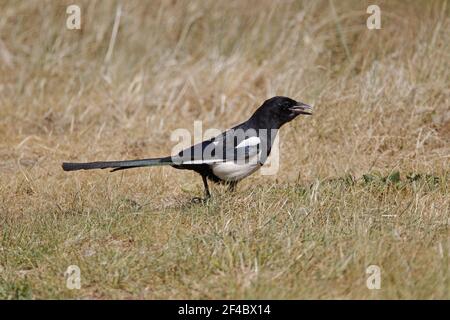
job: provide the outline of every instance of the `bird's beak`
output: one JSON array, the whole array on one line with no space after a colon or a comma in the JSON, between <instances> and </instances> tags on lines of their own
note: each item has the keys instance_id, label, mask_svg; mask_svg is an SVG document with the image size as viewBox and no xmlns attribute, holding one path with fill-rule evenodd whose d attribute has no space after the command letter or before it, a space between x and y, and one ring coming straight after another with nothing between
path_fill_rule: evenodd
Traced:
<instances>
[{"instance_id":1,"label":"bird's beak","mask_svg":"<svg viewBox=\"0 0 450 320\"><path fill-rule=\"evenodd\" d=\"M307 115L312 115L312 107L306 104L302 103L299 102L298 104L294 106L289 108L289 110L293 112L294 114L298 115L302 114Z\"/></svg>"}]
</instances>

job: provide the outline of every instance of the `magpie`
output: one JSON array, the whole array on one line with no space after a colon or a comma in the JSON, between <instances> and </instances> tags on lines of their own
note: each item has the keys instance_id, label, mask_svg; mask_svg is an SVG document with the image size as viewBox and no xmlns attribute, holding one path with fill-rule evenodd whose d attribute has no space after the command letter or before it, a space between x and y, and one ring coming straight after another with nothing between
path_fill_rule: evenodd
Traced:
<instances>
[{"instance_id":1,"label":"magpie","mask_svg":"<svg viewBox=\"0 0 450 320\"><path fill-rule=\"evenodd\" d=\"M169 165L177 169L191 170L201 175L205 191L205 199L193 198L197 200L206 200L211 196L208 185L208 180L217 183L223 183L228 184L230 190L234 190L238 182L256 171L263 165L270 153L278 130L284 125L300 115L311 115L312 107L308 105L283 96L276 96L265 101L253 114L248 120L224 132L217 136L199 143L181 151L176 155L158 158L117 161L105 161L82 163L73 163L65 162L61 165L64 171L99 169L111 168L111 172L127 169L152 166Z\"/></svg>"}]
</instances>

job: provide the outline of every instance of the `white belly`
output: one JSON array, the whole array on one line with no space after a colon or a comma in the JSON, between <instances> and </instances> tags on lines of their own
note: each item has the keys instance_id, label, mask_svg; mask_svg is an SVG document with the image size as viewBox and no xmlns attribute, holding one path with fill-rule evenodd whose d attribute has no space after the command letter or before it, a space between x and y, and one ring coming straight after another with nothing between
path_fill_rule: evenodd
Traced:
<instances>
[{"instance_id":1,"label":"white belly","mask_svg":"<svg viewBox=\"0 0 450 320\"><path fill-rule=\"evenodd\" d=\"M261 167L260 163L255 163L241 164L234 162L228 161L230 162L224 162L212 164L212 170L214 174L221 179L227 181L234 181L242 179L253 173Z\"/></svg>"}]
</instances>

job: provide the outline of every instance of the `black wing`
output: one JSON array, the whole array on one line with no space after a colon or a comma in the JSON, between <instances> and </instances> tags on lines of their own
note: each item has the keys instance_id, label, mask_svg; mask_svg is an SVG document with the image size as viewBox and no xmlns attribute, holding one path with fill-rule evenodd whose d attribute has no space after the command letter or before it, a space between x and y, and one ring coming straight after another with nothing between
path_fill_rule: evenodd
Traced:
<instances>
[{"instance_id":1,"label":"black wing","mask_svg":"<svg viewBox=\"0 0 450 320\"><path fill-rule=\"evenodd\" d=\"M183 150L175 156L172 156L172 161L176 164L184 165L191 164L210 164L228 161L241 162L247 162L259 153L261 146L261 141L259 137L251 132L238 131L233 129L231 129L214 138L204 141L189 148Z\"/></svg>"}]
</instances>

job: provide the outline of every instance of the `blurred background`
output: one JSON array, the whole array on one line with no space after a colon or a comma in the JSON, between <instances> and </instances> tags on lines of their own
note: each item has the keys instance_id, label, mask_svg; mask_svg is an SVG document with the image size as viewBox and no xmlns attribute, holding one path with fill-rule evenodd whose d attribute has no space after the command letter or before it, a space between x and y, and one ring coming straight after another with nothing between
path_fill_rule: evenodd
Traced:
<instances>
[{"instance_id":1,"label":"blurred background","mask_svg":"<svg viewBox=\"0 0 450 320\"><path fill-rule=\"evenodd\" d=\"M434 171L447 162L450 131L449 100L449 7L445 1L381 1L382 30L369 30L366 26L368 1L151 1L78 1L81 11L81 30L68 30L66 26L68 1L2 1L0 22L1 100L1 154L3 170L12 170L20 159L25 165L58 166L61 159L84 160L163 155L170 153L171 145L159 141L167 141L175 128L193 128L193 120L202 120L204 127L225 128L244 120L267 98L276 95L286 95L316 106L314 117L297 121L283 130L281 143L295 141L297 156L281 163L301 163L301 173L287 177L293 179L340 175L346 171L358 175L372 168L389 169L396 167ZM118 31L109 61L105 61L110 43L116 12L120 5L121 13Z\"/></svg>"}]
</instances>

